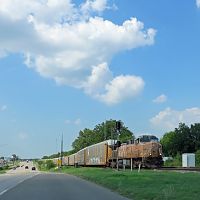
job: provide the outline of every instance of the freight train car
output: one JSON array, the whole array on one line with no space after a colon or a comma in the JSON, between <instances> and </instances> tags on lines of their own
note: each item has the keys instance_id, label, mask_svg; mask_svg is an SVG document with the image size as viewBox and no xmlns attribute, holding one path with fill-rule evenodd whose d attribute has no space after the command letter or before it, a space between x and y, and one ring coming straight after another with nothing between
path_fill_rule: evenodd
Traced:
<instances>
[{"instance_id":1,"label":"freight train car","mask_svg":"<svg viewBox=\"0 0 200 200\"><path fill-rule=\"evenodd\" d=\"M109 140L105 141L86 147L78 152L68 156L64 156L62 162L63 165L76 166L117 166L117 159L121 163L125 164L127 166L131 166L136 167L140 165L143 167L147 167L152 168L159 167L163 164L162 157L162 145L158 142L158 138L154 136L150 135L144 135L133 141L131 143L119 145L120 143L115 140ZM58 159L53 159L54 163L58 163Z\"/></svg>"},{"instance_id":2,"label":"freight train car","mask_svg":"<svg viewBox=\"0 0 200 200\"><path fill-rule=\"evenodd\" d=\"M82 149L76 153L77 155L77 163L75 163L79 166L86 166L86 154L85 156L86 152L86 148Z\"/></svg>"},{"instance_id":3,"label":"freight train car","mask_svg":"<svg viewBox=\"0 0 200 200\"><path fill-rule=\"evenodd\" d=\"M60 158L54 158L49 160L52 160L55 165L57 166L58 164L58 159Z\"/></svg>"},{"instance_id":4,"label":"freight train car","mask_svg":"<svg viewBox=\"0 0 200 200\"><path fill-rule=\"evenodd\" d=\"M115 140L108 140L90 146L85 148L85 165L88 166L95 166L93 165L100 166L108 166L112 157L112 145L114 145Z\"/></svg>"},{"instance_id":5,"label":"freight train car","mask_svg":"<svg viewBox=\"0 0 200 200\"><path fill-rule=\"evenodd\" d=\"M77 162L77 153L74 154L67 156L68 157L64 159L68 159L68 165L70 166L74 166Z\"/></svg>"},{"instance_id":6,"label":"freight train car","mask_svg":"<svg viewBox=\"0 0 200 200\"><path fill-rule=\"evenodd\" d=\"M87 147L78 151L78 152L68 156L64 156L62 161L63 165L76 166L109 166L113 158L113 152L115 144L118 141L112 140L108 140L101 142ZM115 161L116 159L116 154L115 156ZM54 162L56 163L56 159Z\"/></svg>"},{"instance_id":7,"label":"freight train car","mask_svg":"<svg viewBox=\"0 0 200 200\"><path fill-rule=\"evenodd\" d=\"M62 165L69 165L69 157L68 156L64 156L62 159Z\"/></svg>"}]
</instances>

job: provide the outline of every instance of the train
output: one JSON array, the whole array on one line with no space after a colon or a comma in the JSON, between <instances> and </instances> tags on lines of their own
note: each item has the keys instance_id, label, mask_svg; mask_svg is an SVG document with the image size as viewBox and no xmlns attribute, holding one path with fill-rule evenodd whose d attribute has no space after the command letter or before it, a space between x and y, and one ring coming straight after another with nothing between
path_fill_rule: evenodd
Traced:
<instances>
[{"instance_id":1,"label":"train","mask_svg":"<svg viewBox=\"0 0 200 200\"><path fill-rule=\"evenodd\" d=\"M53 161L56 164L60 163L67 166L93 166L116 167L135 167L156 168L161 167L163 163L162 156L162 147L156 136L150 135L143 135L134 140L132 140L126 143L120 143L119 141L110 139L90 146L86 147L75 153L71 155L62 157L62 163L61 158L54 158Z\"/></svg>"}]
</instances>

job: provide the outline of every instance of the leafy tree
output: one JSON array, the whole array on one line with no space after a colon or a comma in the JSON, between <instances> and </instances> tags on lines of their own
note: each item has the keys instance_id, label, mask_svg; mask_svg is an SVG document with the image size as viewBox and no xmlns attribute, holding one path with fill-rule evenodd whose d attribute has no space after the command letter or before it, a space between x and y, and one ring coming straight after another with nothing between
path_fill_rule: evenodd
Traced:
<instances>
[{"instance_id":1,"label":"leafy tree","mask_svg":"<svg viewBox=\"0 0 200 200\"><path fill-rule=\"evenodd\" d=\"M178 154L187 153L193 153L200 149L200 123L197 123L193 125L191 125L191 127L188 126L183 123L180 123L178 128L175 128L175 130L165 134L161 140L161 145L162 143L164 155L169 156L174 156Z\"/></svg>"},{"instance_id":2,"label":"leafy tree","mask_svg":"<svg viewBox=\"0 0 200 200\"><path fill-rule=\"evenodd\" d=\"M50 155L51 156L43 156L42 159L51 159L60 157L60 152L58 152L58 153ZM69 150L71 151L67 151L63 152L63 156L67 156L72 154L76 152L73 150Z\"/></svg>"},{"instance_id":3,"label":"leafy tree","mask_svg":"<svg viewBox=\"0 0 200 200\"><path fill-rule=\"evenodd\" d=\"M199 167L200 167L200 150L197 150L195 156L196 166Z\"/></svg>"},{"instance_id":4,"label":"leafy tree","mask_svg":"<svg viewBox=\"0 0 200 200\"><path fill-rule=\"evenodd\" d=\"M47 169L49 170L50 169L56 167L56 166L53 162L52 160L47 160L45 164Z\"/></svg>"},{"instance_id":5,"label":"leafy tree","mask_svg":"<svg viewBox=\"0 0 200 200\"><path fill-rule=\"evenodd\" d=\"M97 125L94 129L94 132L98 132L98 135L101 140L102 141L110 139L117 139L116 128L116 120L114 120L110 119L112 120L107 120L107 121ZM125 142L131 139L133 139L135 138L132 132L126 127L125 127L123 123L122 124L121 130L119 134L119 139L121 142Z\"/></svg>"},{"instance_id":6,"label":"leafy tree","mask_svg":"<svg viewBox=\"0 0 200 200\"><path fill-rule=\"evenodd\" d=\"M107 121L97 125L95 127L93 130L88 129L84 129L84 130L79 132L79 135L72 144L72 146L76 152L90 145L106 140L111 139L116 139L117 141L116 126L116 120L114 120L110 119L112 120L107 120ZM134 139L134 136L132 132L126 127L122 124L121 130L119 134L119 140L122 142L126 142L127 140Z\"/></svg>"},{"instance_id":7,"label":"leafy tree","mask_svg":"<svg viewBox=\"0 0 200 200\"><path fill-rule=\"evenodd\" d=\"M116 120L112 120L112 119L101 123L101 124L96 125L93 130L86 128L84 130L80 130L79 132L79 136L73 141L72 145L73 149L69 151L65 152L63 152L63 156L66 156L74 153L88 146L104 141L104 140L113 139L117 140L116 127ZM126 127L125 127L123 123L122 124L121 130L119 134L119 139L121 142L125 142L128 140L133 139L135 138L132 132ZM59 151L57 154L55 154L48 156L44 156L43 159L47 159L56 158L60 156L60 155Z\"/></svg>"},{"instance_id":8,"label":"leafy tree","mask_svg":"<svg viewBox=\"0 0 200 200\"><path fill-rule=\"evenodd\" d=\"M49 159L56 158L60 156L60 152L58 152L58 153L50 155L48 158Z\"/></svg>"},{"instance_id":9,"label":"leafy tree","mask_svg":"<svg viewBox=\"0 0 200 200\"><path fill-rule=\"evenodd\" d=\"M79 132L79 135L72 144L72 146L76 152L83 148L84 148L90 145L91 144L95 144L93 143L99 139L95 138L95 134L92 130L88 129L84 129L84 130Z\"/></svg>"},{"instance_id":10,"label":"leafy tree","mask_svg":"<svg viewBox=\"0 0 200 200\"><path fill-rule=\"evenodd\" d=\"M42 165L43 163L43 161L41 160L39 160L37 161L38 165Z\"/></svg>"},{"instance_id":11,"label":"leafy tree","mask_svg":"<svg viewBox=\"0 0 200 200\"><path fill-rule=\"evenodd\" d=\"M16 154L12 154L12 158L16 160L17 159L17 155Z\"/></svg>"},{"instance_id":12,"label":"leafy tree","mask_svg":"<svg viewBox=\"0 0 200 200\"><path fill-rule=\"evenodd\" d=\"M184 123L180 123L178 128L175 128L175 134L174 143L176 152L180 154L185 153L190 153L194 152L193 144L191 143L193 143L192 138L190 132L190 128L186 125Z\"/></svg>"},{"instance_id":13,"label":"leafy tree","mask_svg":"<svg viewBox=\"0 0 200 200\"><path fill-rule=\"evenodd\" d=\"M75 153L75 150L74 149L69 151L63 152L63 156L67 156Z\"/></svg>"},{"instance_id":14,"label":"leafy tree","mask_svg":"<svg viewBox=\"0 0 200 200\"><path fill-rule=\"evenodd\" d=\"M18 156L16 154L12 154L12 159L11 160L13 161L13 165L16 163L14 162L18 160Z\"/></svg>"},{"instance_id":15,"label":"leafy tree","mask_svg":"<svg viewBox=\"0 0 200 200\"><path fill-rule=\"evenodd\" d=\"M193 125L191 125L190 131L192 143L194 146L195 151L196 151L200 149L200 123L196 123Z\"/></svg>"},{"instance_id":16,"label":"leafy tree","mask_svg":"<svg viewBox=\"0 0 200 200\"><path fill-rule=\"evenodd\" d=\"M127 142L127 141L132 139L133 141L135 138L135 137L131 131L126 127L122 127L121 134L120 132L119 139L122 143Z\"/></svg>"},{"instance_id":17,"label":"leafy tree","mask_svg":"<svg viewBox=\"0 0 200 200\"><path fill-rule=\"evenodd\" d=\"M49 159L49 156L43 156L42 159Z\"/></svg>"},{"instance_id":18,"label":"leafy tree","mask_svg":"<svg viewBox=\"0 0 200 200\"><path fill-rule=\"evenodd\" d=\"M176 151L174 142L175 138L175 134L177 134L173 131L170 132L167 133L166 132L160 141L162 145L164 155L167 156L172 156L176 155Z\"/></svg>"}]
</instances>

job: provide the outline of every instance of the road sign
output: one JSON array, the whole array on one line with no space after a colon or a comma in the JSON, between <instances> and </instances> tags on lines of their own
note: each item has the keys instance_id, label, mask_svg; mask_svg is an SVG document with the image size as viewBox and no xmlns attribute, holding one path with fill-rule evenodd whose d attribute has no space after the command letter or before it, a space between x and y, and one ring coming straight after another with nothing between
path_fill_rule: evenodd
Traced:
<instances>
[{"instance_id":1,"label":"road sign","mask_svg":"<svg viewBox=\"0 0 200 200\"><path fill-rule=\"evenodd\" d=\"M57 163L60 167L61 163L61 159L58 159L57 162Z\"/></svg>"}]
</instances>

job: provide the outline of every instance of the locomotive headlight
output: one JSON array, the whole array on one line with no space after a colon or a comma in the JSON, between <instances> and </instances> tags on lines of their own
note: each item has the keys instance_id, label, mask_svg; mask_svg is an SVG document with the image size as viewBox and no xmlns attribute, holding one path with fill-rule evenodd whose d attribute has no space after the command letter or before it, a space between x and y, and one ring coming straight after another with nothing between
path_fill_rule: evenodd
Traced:
<instances>
[{"instance_id":1,"label":"locomotive headlight","mask_svg":"<svg viewBox=\"0 0 200 200\"><path fill-rule=\"evenodd\" d=\"M161 152L160 155L162 155Z\"/></svg>"},{"instance_id":2,"label":"locomotive headlight","mask_svg":"<svg viewBox=\"0 0 200 200\"><path fill-rule=\"evenodd\" d=\"M151 156L153 154L150 153L149 155Z\"/></svg>"}]
</instances>

